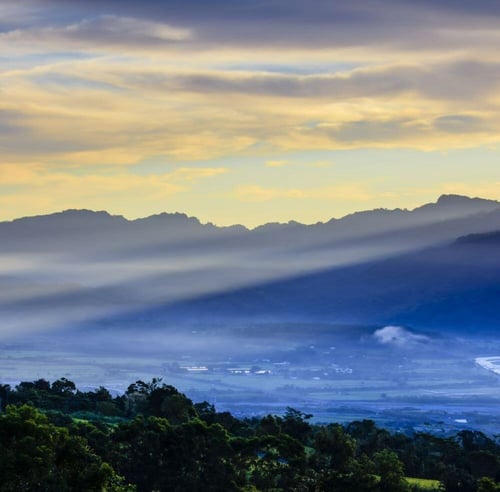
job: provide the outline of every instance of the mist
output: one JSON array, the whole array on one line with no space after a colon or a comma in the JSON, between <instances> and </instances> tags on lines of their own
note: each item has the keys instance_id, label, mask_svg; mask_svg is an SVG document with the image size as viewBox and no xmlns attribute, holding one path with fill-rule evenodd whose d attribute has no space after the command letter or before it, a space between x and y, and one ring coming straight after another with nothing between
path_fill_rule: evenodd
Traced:
<instances>
[{"instance_id":1,"label":"mist","mask_svg":"<svg viewBox=\"0 0 500 492\"><path fill-rule=\"evenodd\" d=\"M137 379L163 378L197 401L205 400L241 416L283 411L289 405L312 413L320 420L363 418L384 415L389 426L399 407L410 406L413 421L444 422L452 430L457 419L487 430L493 425L484 415L496 415L498 374L492 369L500 349L497 335L500 260L496 230L500 230L500 203L463 197L442 197L436 202L411 211L374 210L319 224L268 224L252 230L239 226L220 228L177 213L131 221L101 212L73 211L0 223L0 370L11 385L23 380L69 378L85 389L102 384L119 393Z\"/></svg>"},{"instance_id":2,"label":"mist","mask_svg":"<svg viewBox=\"0 0 500 492\"><path fill-rule=\"evenodd\" d=\"M341 219L309 226L296 223L267 225L251 230L238 226L220 228L180 214L165 214L132 221L102 212L76 211L0 223L0 314L2 318L1 338L33 333L44 333L58 329L66 331L81 324L114 317L125 318L213 297L303 276L359 265L451 242L463 234L486 232L500 227L500 207L498 202L460 197L443 197L437 202L411 211L397 210L379 210L351 215Z\"/></svg>"}]
</instances>

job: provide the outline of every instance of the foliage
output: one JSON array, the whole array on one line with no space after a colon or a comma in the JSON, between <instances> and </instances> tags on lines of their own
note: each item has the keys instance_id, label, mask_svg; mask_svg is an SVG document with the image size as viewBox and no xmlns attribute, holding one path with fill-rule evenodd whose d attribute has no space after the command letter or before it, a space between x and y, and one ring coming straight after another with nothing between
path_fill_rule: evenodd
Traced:
<instances>
[{"instance_id":1,"label":"foliage","mask_svg":"<svg viewBox=\"0 0 500 492\"><path fill-rule=\"evenodd\" d=\"M0 417L0 490L5 491L61 491L84 490L89 492L106 490L118 492L134 489L125 486L109 464L105 463L92 451L85 440L77 436L71 436L66 428L57 427L49 422L47 417L31 406L24 405L19 407L8 406L5 414Z\"/></svg>"},{"instance_id":2,"label":"foliage","mask_svg":"<svg viewBox=\"0 0 500 492\"><path fill-rule=\"evenodd\" d=\"M114 396L103 386L91 392L80 392L72 381L62 378L52 383L42 379L21 383L13 389L7 385L0 385L0 392L4 413L0 415L0 492L28 491L55 492L85 491L122 492L182 491L203 492L252 492L267 491L314 492L331 491L354 492L404 492L430 490L472 492L487 492L499 490L500 468L500 446L481 432L463 431L452 437L444 438L422 433L412 435L394 434L378 427L370 419L344 425L311 425L311 416L289 407L283 416L268 415L261 418L237 419L228 412L219 412L207 402L194 403L172 386L164 384L160 378L131 384L124 395Z\"/></svg>"}]
</instances>

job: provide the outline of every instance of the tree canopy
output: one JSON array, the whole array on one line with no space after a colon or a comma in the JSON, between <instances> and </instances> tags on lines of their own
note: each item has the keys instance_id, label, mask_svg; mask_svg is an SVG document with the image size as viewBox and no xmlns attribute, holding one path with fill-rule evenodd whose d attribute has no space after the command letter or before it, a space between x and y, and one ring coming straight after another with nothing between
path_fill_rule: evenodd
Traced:
<instances>
[{"instance_id":1,"label":"tree canopy","mask_svg":"<svg viewBox=\"0 0 500 492\"><path fill-rule=\"evenodd\" d=\"M479 432L463 431L454 436L440 437L424 433L408 435L390 433L370 420L356 421L346 425L335 424L321 425L311 423L312 416L288 407L282 415L269 415L259 418L237 419L228 412L220 412L208 402L194 403L175 388L156 378L149 382L137 381L129 386L124 395L113 396L105 387L83 393L69 380L62 378L52 383L42 379L32 382L22 382L13 389L6 385L0 385L3 411L0 415L0 492L26 491L59 492L81 491L138 492L168 491L217 492L295 491L306 492L338 491L405 492L421 490L484 492L499 490L500 470L500 447L495 440Z\"/></svg>"}]
</instances>

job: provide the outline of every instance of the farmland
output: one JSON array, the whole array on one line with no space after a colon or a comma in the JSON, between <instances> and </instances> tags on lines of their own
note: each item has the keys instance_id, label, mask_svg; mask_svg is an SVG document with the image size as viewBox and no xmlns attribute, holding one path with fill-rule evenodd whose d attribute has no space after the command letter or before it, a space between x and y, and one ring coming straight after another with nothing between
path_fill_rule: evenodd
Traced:
<instances>
[{"instance_id":1,"label":"farmland","mask_svg":"<svg viewBox=\"0 0 500 492\"><path fill-rule=\"evenodd\" d=\"M382 345L373 340L373 328L357 327L348 332L335 327L273 326L252 327L251 334L243 327L235 327L229 340L226 328L216 327L204 330L171 330L168 336L157 331L147 336L135 337L132 352L121 347L119 336L103 345L88 332L54 343L47 337L37 337L20 342L4 343L0 354L0 373L4 381L12 384L35 377L53 380L63 376L72 379L82 388L96 388L96 381L117 393L124 391L131 380L158 377L180 389L196 401L207 400L221 410L228 410L239 416L281 413L289 405L313 414L316 421L348 421L358 418L372 418L382 424L395 429L425 429L440 433L465 428L475 428L493 432L500 420L498 405L500 398L498 375L479 364L476 355L496 349L490 340L471 339L467 342L430 336L428 343L407 347Z\"/></svg>"}]
</instances>

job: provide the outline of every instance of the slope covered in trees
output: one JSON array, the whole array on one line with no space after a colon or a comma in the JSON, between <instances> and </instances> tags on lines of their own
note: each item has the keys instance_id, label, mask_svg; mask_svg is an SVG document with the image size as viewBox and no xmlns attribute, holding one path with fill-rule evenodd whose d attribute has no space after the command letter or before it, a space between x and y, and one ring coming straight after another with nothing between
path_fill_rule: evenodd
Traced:
<instances>
[{"instance_id":1,"label":"slope covered in trees","mask_svg":"<svg viewBox=\"0 0 500 492\"><path fill-rule=\"evenodd\" d=\"M311 416L289 407L283 416L268 415L263 417L239 420L227 412L219 412L207 402L194 403L180 392L158 379L131 384L125 394L114 397L104 388L88 392L80 392L72 382L64 378L52 383L42 380L21 383L13 389L6 385L0 387L3 412L0 416L0 491L139 491L247 491L370 491L391 492L418 490L474 491L498 490L497 482L500 478L500 446L492 439L479 432L463 431L454 436L440 437L422 433L412 435L392 434L367 420L346 424L312 425Z\"/></svg>"}]
</instances>

